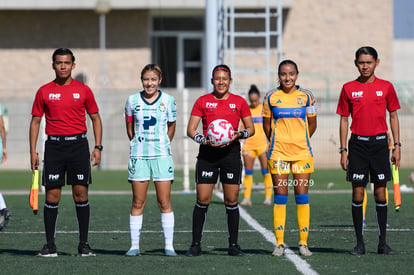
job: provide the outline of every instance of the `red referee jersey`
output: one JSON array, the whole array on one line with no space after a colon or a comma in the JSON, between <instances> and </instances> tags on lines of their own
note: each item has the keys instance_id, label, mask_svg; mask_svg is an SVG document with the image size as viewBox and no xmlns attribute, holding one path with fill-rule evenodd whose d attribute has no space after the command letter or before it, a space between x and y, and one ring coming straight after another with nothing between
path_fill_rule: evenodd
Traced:
<instances>
[{"instance_id":1,"label":"red referee jersey","mask_svg":"<svg viewBox=\"0 0 414 275\"><path fill-rule=\"evenodd\" d=\"M53 81L41 87L38 91L35 98L32 109L32 115L42 117L45 113L46 123L46 135L70 135L79 134L87 131L86 122L86 112L89 114L97 113L99 110L92 92L90 88L82 83L73 79L69 85L58 85Z\"/></svg>"},{"instance_id":2,"label":"red referee jersey","mask_svg":"<svg viewBox=\"0 0 414 275\"><path fill-rule=\"evenodd\" d=\"M216 99L212 93L209 93L198 98L193 107L191 114L197 116L202 117L203 130L203 134L206 135L208 125L213 121L217 119L225 119L230 122L235 130L237 130L239 126L240 119L251 115L250 109L245 99L241 96L230 93L228 99Z\"/></svg>"},{"instance_id":3,"label":"red referee jersey","mask_svg":"<svg viewBox=\"0 0 414 275\"><path fill-rule=\"evenodd\" d=\"M352 116L351 132L358 135L371 136L382 133L386 133L388 129L386 119L386 111L391 112L401 108L393 85L388 81L377 78L376 77L372 83L361 83L356 80L344 84L339 99L336 113L343 116Z\"/></svg>"}]
</instances>

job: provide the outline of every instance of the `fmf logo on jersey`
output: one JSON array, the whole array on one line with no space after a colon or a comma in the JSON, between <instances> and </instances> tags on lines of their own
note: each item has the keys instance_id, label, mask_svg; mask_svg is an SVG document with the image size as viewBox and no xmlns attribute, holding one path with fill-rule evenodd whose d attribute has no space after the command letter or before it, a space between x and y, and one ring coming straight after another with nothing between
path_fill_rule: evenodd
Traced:
<instances>
[{"instance_id":1,"label":"fmf logo on jersey","mask_svg":"<svg viewBox=\"0 0 414 275\"><path fill-rule=\"evenodd\" d=\"M383 95L383 91L376 91L376 95L378 96L382 96Z\"/></svg>"},{"instance_id":2,"label":"fmf logo on jersey","mask_svg":"<svg viewBox=\"0 0 414 275\"><path fill-rule=\"evenodd\" d=\"M56 93L56 94L51 93L50 95L49 93L49 100L59 100L61 99L61 95L60 93Z\"/></svg>"},{"instance_id":3,"label":"fmf logo on jersey","mask_svg":"<svg viewBox=\"0 0 414 275\"><path fill-rule=\"evenodd\" d=\"M73 96L74 99L79 99L80 98L80 94L78 93L74 93Z\"/></svg>"},{"instance_id":4,"label":"fmf logo on jersey","mask_svg":"<svg viewBox=\"0 0 414 275\"><path fill-rule=\"evenodd\" d=\"M208 102L206 104L206 108L217 108L218 103L214 103Z\"/></svg>"},{"instance_id":5,"label":"fmf logo on jersey","mask_svg":"<svg viewBox=\"0 0 414 275\"><path fill-rule=\"evenodd\" d=\"M236 108L236 104L229 104L229 107L233 110L237 109Z\"/></svg>"},{"instance_id":6,"label":"fmf logo on jersey","mask_svg":"<svg viewBox=\"0 0 414 275\"><path fill-rule=\"evenodd\" d=\"M363 91L358 91L356 92L352 92L352 98L359 98L363 97Z\"/></svg>"}]
</instances>

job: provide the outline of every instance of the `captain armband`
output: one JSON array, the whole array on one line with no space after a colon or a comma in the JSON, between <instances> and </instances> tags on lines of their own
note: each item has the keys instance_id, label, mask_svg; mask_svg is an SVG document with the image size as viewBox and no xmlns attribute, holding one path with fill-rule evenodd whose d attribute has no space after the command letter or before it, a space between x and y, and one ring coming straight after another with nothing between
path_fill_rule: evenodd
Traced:
<instances>
[{"instance_id":1,"label":"captain armband","mask_svg":"<svg viewBox=\"0 0 414 275\"><path fill-rule=\"evenodd\" d=\"M248 139L246 138L250 137L250 132L246 129L245 129L239 133L242 135L240 135L240 139Z\"/></svg>"},{"instance_id":2,"label":"captain armband","mask_svg":"<svg viewBox=\"0 0 414 275\"><path fill-rule=\"evenodd\" d=\"M193 138L193 140L197 143L202 144L206 144L207 142L206 137L198 133L196 133Z\"/></svg>"},{"instance_id":3,"label":"captain armband","mask_svg":"<svg viewBox=\"0 0 414 275\"><path fill-rule=\"evenodd\" d=\"M316 114L317 110L316 111L316 106L314 105L310 106L309 105L306 109L306 113L309 115L310 114Z\"/></svg>"}]
</instances>

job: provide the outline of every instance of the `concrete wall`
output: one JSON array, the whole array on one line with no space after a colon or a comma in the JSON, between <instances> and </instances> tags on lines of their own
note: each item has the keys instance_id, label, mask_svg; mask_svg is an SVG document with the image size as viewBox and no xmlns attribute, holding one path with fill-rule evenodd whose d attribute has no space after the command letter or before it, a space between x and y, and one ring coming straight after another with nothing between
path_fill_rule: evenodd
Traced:
<instances>
[{"instance_id":1,"label":"concrete wall","mask_svg":"<svg viewBox=\"0 0 414 275\"><path fill-rule=\"evenodd\" d=\"M13 0L0 0L0 9L47 9L45 10L53 9L79 9L92 10L96 9L98 0L20 0L19 1ZM201 9L205 8L206 0L159 0L155 1L137 0L102 0L102 2L106 2L110 7L112 9L175 9L191 9L196 8ZM238 7L249 8L265 5L267 0L236 0L234 4ZM295 0L282 0L283 6L288 7L292 5ZM271 0L270 3L273 4L278 2L278 0Z\"/></svg>"},{"instance_id":2,"label":"concrete wall","mask_svg":"<svg viewBox=\"0 0 414 275\"><path fill-rule=\"evenodd\" d=\"M44 83L52 80L54 76L51 64L51 56L55 48L68 47L73 50L76 58L77 67L74 72L74 76L81 73L87 76L87 83L94 91L98 92L101 74L98 27L98 15L92 12L84 11L22 11L2 11L0 15L0 74L0 98L10 97L31 97L34 91ZM151 61L149 22L149 13L144 11L116 11L107 16L107 49L105 53L105 86L120 89L132 88L138 85L140 68Z\"/></svg>"},{"instance_id":3,"label":"concrete wall","mask_svg":"<svg viewBox=\"0 0 414 275\"><path fill-rule=\"evenodd\" d=\"M312 1L308 0L295 0L294 4L289 11L284 28L283 47L285 57L297 61L301 73L313 75L328 75L334 78L348 77L353 80L359 74L353 63L355 52L360 46L370 45L377 49L382 64L377 68L377 75L390 80L393 76L392 71L393 60L392 51L393 31L392 0L370 0L366 1L352 0L341 1L323 0ZM340 91L340 83L332 83L332 91ZM307 81L306 85L316 87L325 84L322 82L313 84Z\"/></svg>"},{"instance_id":4,"label":"concrete wall","mask_svg":"<svg viewBox=\"0 0 414 275\"><path fill-rule=\"evenodd\" d=\"M414 59L414 40L403 39L393 40L393 79L396 81L409 81L414 83L414 69L413 65Z\"/></svg>"}]
</instances>

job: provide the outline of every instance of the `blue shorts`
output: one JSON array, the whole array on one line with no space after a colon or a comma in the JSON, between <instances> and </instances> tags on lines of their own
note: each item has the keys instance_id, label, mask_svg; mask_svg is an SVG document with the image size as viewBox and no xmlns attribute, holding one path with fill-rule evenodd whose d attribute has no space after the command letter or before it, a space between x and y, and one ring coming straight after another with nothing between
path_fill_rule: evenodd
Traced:
<instances>
[{"instance_id":1,"label":"blue shorts","mask_svg":"<svg viewBox=\"0 0 414 275\"><path fill-rule=\"evenodd\" d=\"M165 181L174 180L174 166L172 156L165 156L152 159L144 159L140 158L130 157L128 165L128 179L130 182L134 181L149 181L152 177L153 181Z\"/></svg>"}]
</instances>

